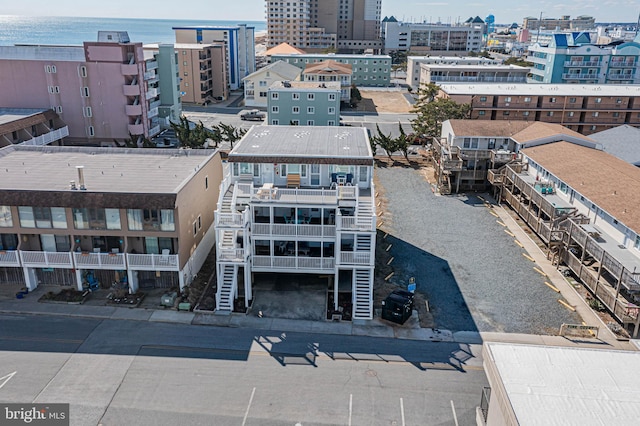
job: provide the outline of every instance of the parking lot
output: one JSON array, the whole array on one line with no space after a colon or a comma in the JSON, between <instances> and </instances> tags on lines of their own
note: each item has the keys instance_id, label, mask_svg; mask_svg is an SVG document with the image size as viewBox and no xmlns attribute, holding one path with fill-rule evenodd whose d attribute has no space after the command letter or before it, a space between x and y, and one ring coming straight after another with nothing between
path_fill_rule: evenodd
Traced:
<instances>
[{"instance_id":1,"label":"parking lot","mask_svg":"<svg viewBox=\"0 0 640 426\"><path fill-rule=\"evenodd\" d=\"M580 316L569 311L557 302L558 295L544 284L544 278L533 269L534 265L522 255L522 251L475 194L444 196L435 196L429 184L418 171L407 167L377 167L376 173L387 200L387 209L384 213L384 230L390 233L386 240L392 245L390 252L395 259L393 263L395 274L391 280L405 287L410 277L415 277L419 291L426 295L437 327L454 331L502 332L536 334L557 334L561 323L580 323Z\"/></svg>"}]
</instances>

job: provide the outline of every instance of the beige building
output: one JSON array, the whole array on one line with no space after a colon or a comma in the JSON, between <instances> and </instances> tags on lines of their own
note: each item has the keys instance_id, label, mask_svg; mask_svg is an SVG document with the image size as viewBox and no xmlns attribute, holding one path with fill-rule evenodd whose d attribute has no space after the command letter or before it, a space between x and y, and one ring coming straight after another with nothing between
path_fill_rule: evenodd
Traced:
<instances>
[{"instance_id":1,"label":"beige building","mask_svg":"<svg viewBox=\"0 0 640 426\"><path fill-rule=\"evenodd\" d=\"M99 282L108 289L113 282L126 283L132 292L149 287L183 287L192 281L214 244L213 215L222 177L222 166L218 151L190 150L58 147L38 147L15 145L0 149L0 167L8 172L0 183L0 285L13 283L33 289L39 286L73 286L81 290L91 282Z\"/></svg>"},{"instance_id":2,"label":"beige building","mask_svg":"<svg viewBox=\"0 0 640 426\"><path fill-rule=\"evenodd\" d=\"M378 50L383 47L379 37L380 31L381 0L301 0L294 2L279 0L267 0L268 47L273 47L284 42L307 51L316 51L334 48L347 53L361 53L368 49Z\"/></svg>"},{"instance_id":3,"label":"beige building","mask_svg":"<svg viewBox=\"0 0 640 426\"><path fill-rule=\"evenodd\" d=\"M228 99L229 87L226 69L225 48L222 43L209 44L179 43L175 45L179 69L181 98L183 103L191 103L202 104L218 100L224 100Z\"/></svg>"},{"instance_id":4,"label":"beige building","mask_svg":"<svg viewBox=\"0 0 640 426\"><path fill-rule=\"evenodd\" d=\"M61 143L64 137L68 136L69 132L68 127L53 110L0 108L0 147L14 144L35 145L45 145L55 143Z\"/></svg>"},{"instance_id":5,"label":"beige building","mask_svg":"<svg viewBox=\"0 0 640 426\"><path fill-rule=\"evenodd\" d=\"M300 68L282 61L277 61L262 68L244 78L245 106L254 107L267 107L268 99L267 101L268 90L274 82L283 81L292 81L299 80L301 72Z\"/></svg>"}]
</instances>

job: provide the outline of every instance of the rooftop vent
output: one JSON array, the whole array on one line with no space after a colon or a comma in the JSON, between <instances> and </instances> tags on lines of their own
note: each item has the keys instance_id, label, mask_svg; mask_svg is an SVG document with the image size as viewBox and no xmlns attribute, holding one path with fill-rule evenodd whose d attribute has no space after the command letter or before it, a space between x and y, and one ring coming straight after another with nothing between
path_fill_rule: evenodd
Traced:
<instances>
[{"instance_id":1,"label":"rooftop vent","mask_svg":"<svg viewBox=\"0 0 640 426\"><path fill-rule=\"evenodd\" d=\"M86 188L84 178L84 166L76 166L76 167L78 174L78 179L79 189L82 190L86 190Z\"/></svg>"}]
</instances>

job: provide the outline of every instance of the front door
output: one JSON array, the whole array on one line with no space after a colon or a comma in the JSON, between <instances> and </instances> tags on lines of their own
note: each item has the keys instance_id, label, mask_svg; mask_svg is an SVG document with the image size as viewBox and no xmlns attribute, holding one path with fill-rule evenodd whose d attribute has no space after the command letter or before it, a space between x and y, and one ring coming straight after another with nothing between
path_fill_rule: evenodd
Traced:
<instances>
[{"instance_id":1,"label":"front door","mask_svg":"<svg viewBox=\"0 0 640 426\"><path fill-rule=\"evenodd\" d=\"M310 173L310 186L320 186L320 165L318 164L311 164Z\"/></svg>"}]
</instances>

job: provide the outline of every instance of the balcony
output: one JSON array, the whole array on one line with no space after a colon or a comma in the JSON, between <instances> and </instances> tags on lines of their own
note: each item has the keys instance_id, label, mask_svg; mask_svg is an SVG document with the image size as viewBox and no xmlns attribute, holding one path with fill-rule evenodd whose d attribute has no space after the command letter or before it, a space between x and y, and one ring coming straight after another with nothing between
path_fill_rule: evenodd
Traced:
<instances>
[{"instance_id":1,"label":"balcony","mask_svg":"<svg viewBox=\"0 0 640 426\"><path fill-rule=\"evenodd\" d=\"M60 140L69 135L68 125L41 135L25 141L21 143L22 145L39 146L47 145L53 142Z\"/></svg>"},{"instance_id":2,"label":"balcony","mask_svg":"<svg viewBox=\"0 0 640 426\"><path fill-rule=\"evenodd\" d=\"M563 79L578 80L596 80L599 78L598 74L585 74L587 73L582 74L568 73L563 73L562 76Z\"/></svg>"},{"instance_id":3,"label":"balcony","mask_svg":"<svg viewBox=\"0 0 640 426\"><path fill-rule=\"evenodd\" d=\"M71 269L74 267L72 259L72 252L55 252L33 251L20 251L20 257L22 262L22 266L26 267L45 268L67 268Z\"/></svg>"},{"instance_id":4,"label":"balcony","mask_svg":"<svg viewBox=\"0 0 640 426\"><path fill-rule=\"evenodd\" d=\"M142 106L140 105L126 105L125 108L125 112L127 116L138 116L142 115Z\"/></svg>"},{"instance_id":5,"label":"balcony","mask_svg":"<svg viewBox=\"0 0 640 426\"><path fill-rule=\"evenodd\" d=\"M155 88L148 88L145 95L146 100L148 100L154 98L158 96L160 92L159 89Z\"/></svg>"},{"instance_id":6,"label":"balcony","mask_svg":"<svg viewBox=\"0 0 640 426\"><path fill-rule=\"evenodd\" d=\"M602 65L602 63L598 61L565 61L564 64L565 67L598 67Z\"/></svg>"},{"instance_id":7,"label":"balcony","mask_svg":"<svg viewBox=\"0 0 640 426\"><path fill-rule=\"evenodd\" d=\"M343 264L368 265L372 265L372 257L370 252L340 252L340 263Z\"/></svg>"},{"instance_id":8,"label":"balcony","mask_svg":"<svg viewBox=\"0 0 640 426\"><path fill-rule=\"evenodd\" d=\"M136 84L130 84L128 85L124 85L123 88L123 92L125 96L139 96L140 94L140 86Z\"/></svg>"},{"instance_id":9,"label":"balcony","mask_svg":"<svg viewBox=\"0 0 640 426\"><path fill-rule=\"evenodd\" d=\"M153 108L148 111L147 117L150 119L154 117L158 116L158 108Z\"/></svg>"},{"instance_id":10,"label":"balcony","mask_svg":"<svg viewBox=\"0 0 640 426\"><path fill-rule=\"evenodd\" d=\"M147 71L149 71L154 70L158 68L158 62L156 61L147 61L146 63L146 67Z\"/></svg>"},{"instance_id":11,"label":"balcony","mask_svg":"<svg viewBox=\"0 0 640 426\"><path fill-rule=\"evenodd\" d=\"M335 258L306 257L288 256L253 256L253 268L254 270L258 269L268 271L272 269L310 270L323 271L334 271L335 263Z\"/></svg>"},{"instance_id":12,"label":"balcony","mask_svg":"<svg viewBox=\"0 0 640 426\"><path fill-rule=\"evenodd\" d=\"M159 100L155 100L157 101L150 102L149 105L149 109L151 110L160 106L161 106L161 101Z\"/></svg>"},{"instance_id":13,"label":"balcony","mask_svg":"<svg viewBox=\"0 0 640 426\"><path fill-rule=\"evenodd\" d=\"M610 62L609 67L612 68L635 68L637 65L637 63L635 62Z\"/></svg>"},{"instance_id":14,"label":"balcony","mask_svg":"<svg viewBox=\"0 0 640 426\"><path fill-rule=\"evenodd\" d=\"M121 64L121 74L127 76L131 76L138 75L138 65L136 64Z\"/></svg>"},{"instance_id":15,"label":"balcony","mask_svg":"<svg viewBox=\"0 0 640 426\"><path fill-rule=\"evenodd\" d=\"M18 251L12 250L2 250L0 253L0 267L19 267L21 266L19 258Z\"/></svg>"},{"instance_id":16,"label":"balcony","mask_svg":"<svg viewBox=\"0 0 640 426\"><path fill-rule=\"evenodd\" d=\"M144 134L144 126L141 124L129 124L128 127L128 132L132 135L140 135Z\"/></svg>"},{"instance_id":17,"label":"balcony","mask_svg":"<svg viewBox=\"0 0 640 426\"><path fill-rule=\"evenodd\" d=\"M336 226L332 225L313 225L303 224L255 223L252 226L252 236L291 236L314 237L335 237L336 231Z\"/></svg>"},{"instance_id":18,"label":"balcony","mask_svg":"<svg viewBox=\"0 0 640 426\"><path fill-rule=\"evenodd\" d=\"M613 80L633 80L635 76L632 74L608 74L607 77L608 79Z\"/></svg>"},{"instance_id":19,"label":"balcony","mask_svg":"<svg viewBox=\"0 0 640 426\"><path fill-rule=\"evenodd\" d=\"M236 262L243 263L245 259L244 260L245 254L245 249L226 249L219 247L217 249L218 256L218 260L228 262Z\"/></svg>"},{"instance_id":20,"label":"balcony","mask_svg":"<svg viewBox=\"0 0 640 426\"><path fill-rule=\"evenodd\" d=\"M146 71L144 74L144 80L147 81L158 77L155 71L151 70L152 71Z\"/></svg>"},{"instance_id":21,"label":"balcony","mask_svg":"<svg viewBox=\"0 0 640 426\"><path fill-rule=\"evenodd\" d=\"M85 252L81 253L73 253L76 268L81 269L98 269L121 270L126 270L125 255L120 253L96 253Z\"/></svg>"},{"instance_id":22,"label":"balcony","mask_svg":"<svg viewBox=\"0 0 640 426\"><path fill-rule=\"evenodd\" d=\"M506 163L516 159L520 155L510 151L498 150L491 150L491 161L495 163Z\"/></svg>"},{"instance_id":23,"label":"balcony","mask_svg":"<svg viewBox=\"0 0 640 426\"><path fill-rule=\"evenodd\" d=\"M153 127L149 130L149 137L152 137L160 133L161 129L159 125L157 125Z\"/></svg>"},{"instance_id":24,"label":"balcony","mask_svg":"<svg viewBox=\"0 0 640 426\"><path fill-rule=\"evenodd\" d=\"M147 270L158 271L162 270L169 271L179 271L179 260L178 255L139 254L131 254L126 254L127 263L130 269L139 270Z\"/></svg>"}]
</instances>

